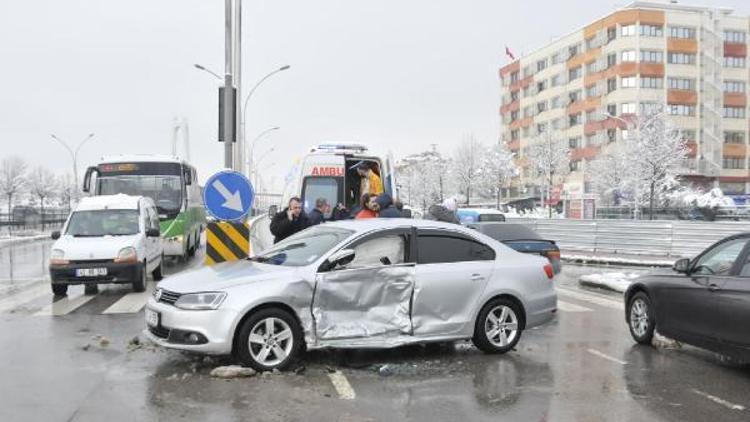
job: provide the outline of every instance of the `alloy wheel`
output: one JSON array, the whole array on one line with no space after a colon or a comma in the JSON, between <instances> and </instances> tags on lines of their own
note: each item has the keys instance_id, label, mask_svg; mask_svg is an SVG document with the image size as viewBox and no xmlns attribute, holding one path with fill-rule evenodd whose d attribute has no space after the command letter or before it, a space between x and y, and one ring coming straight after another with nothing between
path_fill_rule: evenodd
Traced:
<instances>
[{"instance_id":1,"label":"alloy wheel","mask_svg":"<svg viewBox=\"0 0 750 422\"><path fill-rule=\"evenodd\" d=\"M489 342L496 347L504 347L513 342L518 334L518 319L514 310L507 306L503 305L499 305L491 310L487 315L485 322L485 334Z\"/></svg>"},{"instance_id":2,"label":"alloy wheel","mask_svg":"<svg viewBox=\"0 0 750 422\"><path fill-rule=\"evenodd\" d=\"M269 317L258 321L252 329L248 338L248 348L253 359L260 364L265 366L272 367L278 365L284 361L292 351L294 343L291 327L286 322L279 318Z\"/></svg>"},{"instance_id":3,"label":"alloy wheel","mask_svg":"<svg viewBox=\"0 0 750 422\"><path fill-rule=\"evenodd\" d=\"M643 337L647 333L649 324L648 306L644 300L639 297L632 302L630 312L630 324L634 334L639 337Z\"/></svg>"}]
</instances>

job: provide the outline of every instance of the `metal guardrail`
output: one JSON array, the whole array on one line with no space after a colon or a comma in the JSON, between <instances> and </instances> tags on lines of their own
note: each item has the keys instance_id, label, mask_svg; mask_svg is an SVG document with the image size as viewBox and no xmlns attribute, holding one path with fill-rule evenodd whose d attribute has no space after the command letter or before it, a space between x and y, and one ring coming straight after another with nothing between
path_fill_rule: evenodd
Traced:
<instances>
[{"instance_id":1,"label":"metal guardrail","mask_svg":"<svg viewBox=\"0 0 750 422\"><path fill-rule=\"evenodd\" d=\"M693 257L715 242L728 236L742 232L750 232L750 222L700 222L678 221L648 221L598 220L536 219L508 218L509 222L522 223L536 230L541 236L557 242L562 250L598 253L644 255L673 258L680 257Z\"/></svg>"}]
</instances>

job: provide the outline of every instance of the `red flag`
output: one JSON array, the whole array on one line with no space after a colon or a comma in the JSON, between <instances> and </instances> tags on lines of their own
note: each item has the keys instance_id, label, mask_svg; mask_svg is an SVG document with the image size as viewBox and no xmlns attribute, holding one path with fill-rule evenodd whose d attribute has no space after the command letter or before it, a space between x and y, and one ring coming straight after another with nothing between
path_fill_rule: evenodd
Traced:
<instances>
[{"instance_id":1,"label":"red flag","mask_svg":"<svg viewBox=\"0 0 750 422\"><path fill-rule=\"evenodd\" d=\"M516 59L514 55L510 49L506 46L505 48L505 52L506 54L511 60L515 60Z\"/></svg>"}]
</instances>

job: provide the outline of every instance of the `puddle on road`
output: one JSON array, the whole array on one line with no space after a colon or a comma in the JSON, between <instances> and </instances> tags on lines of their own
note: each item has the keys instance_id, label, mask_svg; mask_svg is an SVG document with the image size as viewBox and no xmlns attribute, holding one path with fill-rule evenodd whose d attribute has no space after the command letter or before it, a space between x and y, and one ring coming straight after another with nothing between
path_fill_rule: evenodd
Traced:
<instances>
[{"instance_id":1,"label":"puddle on road","mask_svg":"<svg viewBox=\"0 0 750 422\"><path fill-rule=\"evenodd\" d=\"M52 241L41 241L5 246L0 249L0 292L7 287L20 287L30 283L48 278L49 253Z\"/></svg>"}]
</instances>

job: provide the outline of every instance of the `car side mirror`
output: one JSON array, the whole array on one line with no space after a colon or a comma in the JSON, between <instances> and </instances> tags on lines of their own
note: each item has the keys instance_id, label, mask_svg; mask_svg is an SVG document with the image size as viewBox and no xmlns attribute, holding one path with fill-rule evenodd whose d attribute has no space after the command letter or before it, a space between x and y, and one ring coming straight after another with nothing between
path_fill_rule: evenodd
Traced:
<instances>
[{"instance_id":1,"label":"car side mirror","mask_svg":"<svg viewBox=\"0 0 750 422\"><path fill-rule=\"evenodd\" d=\"M61 235L60 231L53 231L51 234L51 239L56 240L60 238L61 236Z\"/></svg>"},{"instance_id":2,"label":"car side mirror","mask_svg":"<svg viewBox=\"0 0 750 422\"><path fill-rule=\"evenodd\" d=\"M327 260L326 271L331 270L337 266L343 266L349 264L355 257L355 251L352 249L341 249L330 256Z\"/></svg>"},{"instance_id":3,"label":"car side mirror","mask_svg":"<svg viewBox=\"0 0 750 422\"><path fill-rule=\"evenodd\" d=\"M680 273L687 274L689 273L690 265L690 259L686 258L683 258L676 261L673 266L673 270Z\"/></svg>"},{"instance_id":4,"label":"car side mirror","mask_svg":"<svg viewBox=\"0 0 750 422\"><path fill-rule=\"evenodd\" d=\"M146 230L146 236L149 237L159 237L160 235L160 231L159 229L151 228Z\"/></svg>"}]
</instances>

